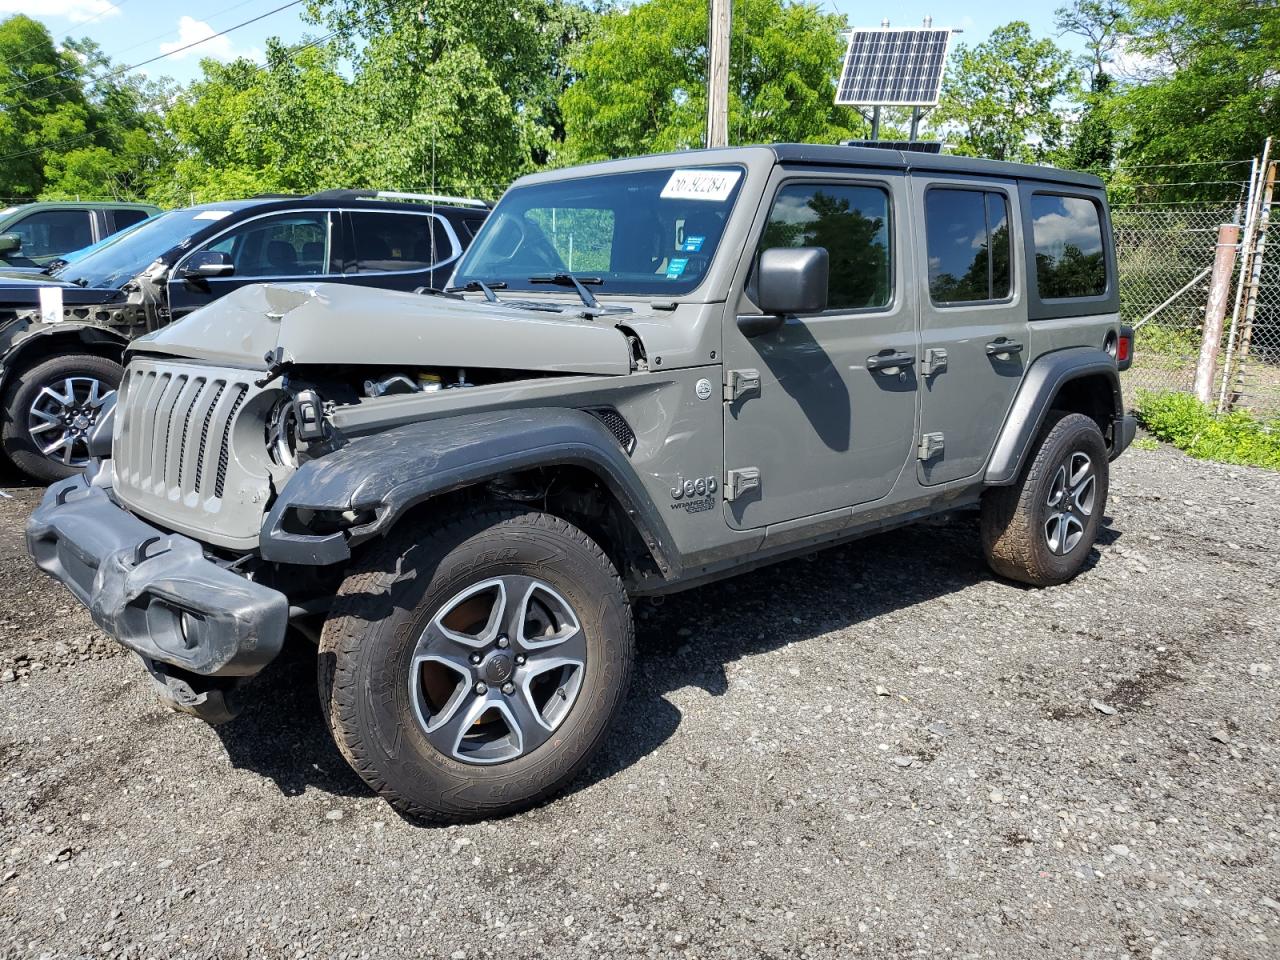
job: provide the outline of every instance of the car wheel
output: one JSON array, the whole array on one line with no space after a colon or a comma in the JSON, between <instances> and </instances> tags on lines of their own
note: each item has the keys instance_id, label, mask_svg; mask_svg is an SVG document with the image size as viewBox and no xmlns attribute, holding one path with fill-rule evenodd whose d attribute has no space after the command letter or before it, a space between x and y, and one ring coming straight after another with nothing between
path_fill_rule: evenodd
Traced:
<instances>
[{"instance_id":1,"label":"car wheel","mask_svg":"<svg viewBox=\"0 0 1280 960\"><path fill-rule=\"evenodd\" d=\"M429 820L454 821L509 814L542 801L566 786L601 743L624 699L632 662L633 628L628 599L615 569L598 545L570 523L542 512L494 507L444 524L424 535L412 530L390 537L345 578L321 635L319 674L320 695L337 745L362 779L403 813Z\"/></svg>"},{"instance_id":2,"label":"car wheel","mask_svg":"<svg viewBox=\"0 0 1280 960\"><path fill-rule=\"evenodd\" d=\"M991 569L1007 578L1040 587L1064 583L1080 572L1093 546L1106 507L1109 479L1108 452L1099 426L1083 414L1055 412L1043 428L1034 454L1015 485L992 489L983 497L981 529L984 550Z\"/></svg>"},{"instance_id":3,"label":"car wheel","mask_svg":"<svg viewBox=\"0 0 1280 960\"><path fill-rule=\"evenodd\" d=\"M91 355L73 354L53 357L18 373L6 392L3 405L4 421L0 436L5 454L22 473L40 482L52 482L78 473L89 463L88 438L105 402L118 388L123 372L121 365L107 358Z\"/></svg>"}]
</instances>

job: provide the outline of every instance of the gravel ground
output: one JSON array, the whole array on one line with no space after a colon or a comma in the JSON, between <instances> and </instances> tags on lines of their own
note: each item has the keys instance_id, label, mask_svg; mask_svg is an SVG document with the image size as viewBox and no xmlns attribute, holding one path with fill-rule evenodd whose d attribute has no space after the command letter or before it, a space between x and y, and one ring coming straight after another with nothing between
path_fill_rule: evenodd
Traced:
<instances>
[{"instance_id":1,"label":"gravel ground","mask_svg":"<svg viewBox=\"0 0 1280 960\"><path fill-rule=\"evenodd\" d=\"M1280 474L1198 463L1166 449L1129 453L1114 469L1110 524L1091 566L1074 584L1038 592L995 581L982 567L972 518L888 534L640 608L640 656L628 713L601 756L567 796L523 816L457 828L427 828L399 818L346 769L322 725L306 650L282 658L257 683L254 707L218 730L158 708L139 665L103 638L83 611L27 563L20 528L39 491L8 486L0 505L0 957L732 957L1255 958L1280 956L1280 882L1276 870L1280 761L1276 727Z\"/></svg>"}]
</instances>

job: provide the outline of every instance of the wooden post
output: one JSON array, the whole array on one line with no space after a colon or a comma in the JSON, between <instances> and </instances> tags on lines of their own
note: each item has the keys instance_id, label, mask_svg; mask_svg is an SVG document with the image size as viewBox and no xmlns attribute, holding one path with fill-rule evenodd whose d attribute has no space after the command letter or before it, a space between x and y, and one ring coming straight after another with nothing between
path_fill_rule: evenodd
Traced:
<instances>
[{"instance_id":1,"label":"wooden post","mask_svg":"<svg viewBox=\"0 0 1280 960\"><path fill-rule=\"evenodd\" d=\"M1196 397L1206 404L1213 402L1213 389L1228 300L1239 246L1240 228L1238 224L1221 224L1219 230L1204 321L1201 347L1195 373L1194 390Z\"/></svg>"},{"instance_id":2,"label":"wooden post","mask_svg":"<svg viewBox=\"0 0 1280 960\"><path fill-rule=\"evenodd\" d=\"M731 0L709 0L708 61L707 116L706 143L707 148L728 146L728 98L730 46L731 42Z\"/></svg>"}]
</instances>

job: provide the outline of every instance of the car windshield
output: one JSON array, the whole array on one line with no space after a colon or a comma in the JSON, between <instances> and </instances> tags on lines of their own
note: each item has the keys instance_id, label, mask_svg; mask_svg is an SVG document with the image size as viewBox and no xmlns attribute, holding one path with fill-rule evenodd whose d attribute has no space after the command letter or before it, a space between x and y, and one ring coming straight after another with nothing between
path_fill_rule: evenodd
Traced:
<instances>
[{"instance_id":1,"label":"car windshield","mask_svg":"<svg viewBox=\"0 0 1280 960\"><path fill-rule=\"evenodd\" d=\"M505 285L511 289L547 289L535 280L568 273L586 283L599 282L598 294L670 295L688 293L700 283L709 268L741 185L743 170L734 166L655 169L519 186L505 193L460 263L452 283L461 287L474 282Z\"/></svg>"},{"instance_id":2,"label":"car windshield","mask_svg":"<svg viewBox=\"0 0 1280 960\"><path fill-rule=\"evenodd\" d=\"M167 212L144 221L135 228L112 237L96 249L85 252L82 257L53 271L51 275L58 279L88 287L105 287L120 286L143 271L160 256L192 235L227 215L230 211L203 209L186 209Z\"/></svg>"}]
</instances>

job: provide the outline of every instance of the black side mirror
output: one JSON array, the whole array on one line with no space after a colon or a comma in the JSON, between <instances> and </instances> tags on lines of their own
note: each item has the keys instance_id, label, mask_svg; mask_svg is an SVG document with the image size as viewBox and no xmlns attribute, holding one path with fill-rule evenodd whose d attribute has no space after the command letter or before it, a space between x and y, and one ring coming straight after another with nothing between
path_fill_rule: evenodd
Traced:
<instances>
[{"instance_id":1,"label":"black side mirror","mask_svg":"<svg viewBox=\"0 0 1280 960\"><path fill-rule=\"evenodd\" d=\"M786 315L821 312L826 309L828 300L829 252L820 246L797 248L770 248L761 253L758 268L756 300L765 315L739 317L739 327L746 336L751 337L778 329Z\"/></svg>"},{"instance_id":2,"label":"black side mirror","mask_svg":"<svg viewBox=\"0 0 1280 960\"><path fill-rule=\"evenodd\" d=\"M213 251L200 251L191 255L184 264L181 271L181 278L187 280L206 280L210 278L225 277L234 274L234 265L229 255L225 252Z\"/></svg>"},{"instance_id":3,"label":"black side mirror","mask_svg":"<svg viewBox=\"0 0 1280 960\"><path fill-rule=\"evenodd\" d=\"M20 250L21 246L21 236L13 233L0 234L0 254L14 252Z\"/></svg>"}]
</instances>

